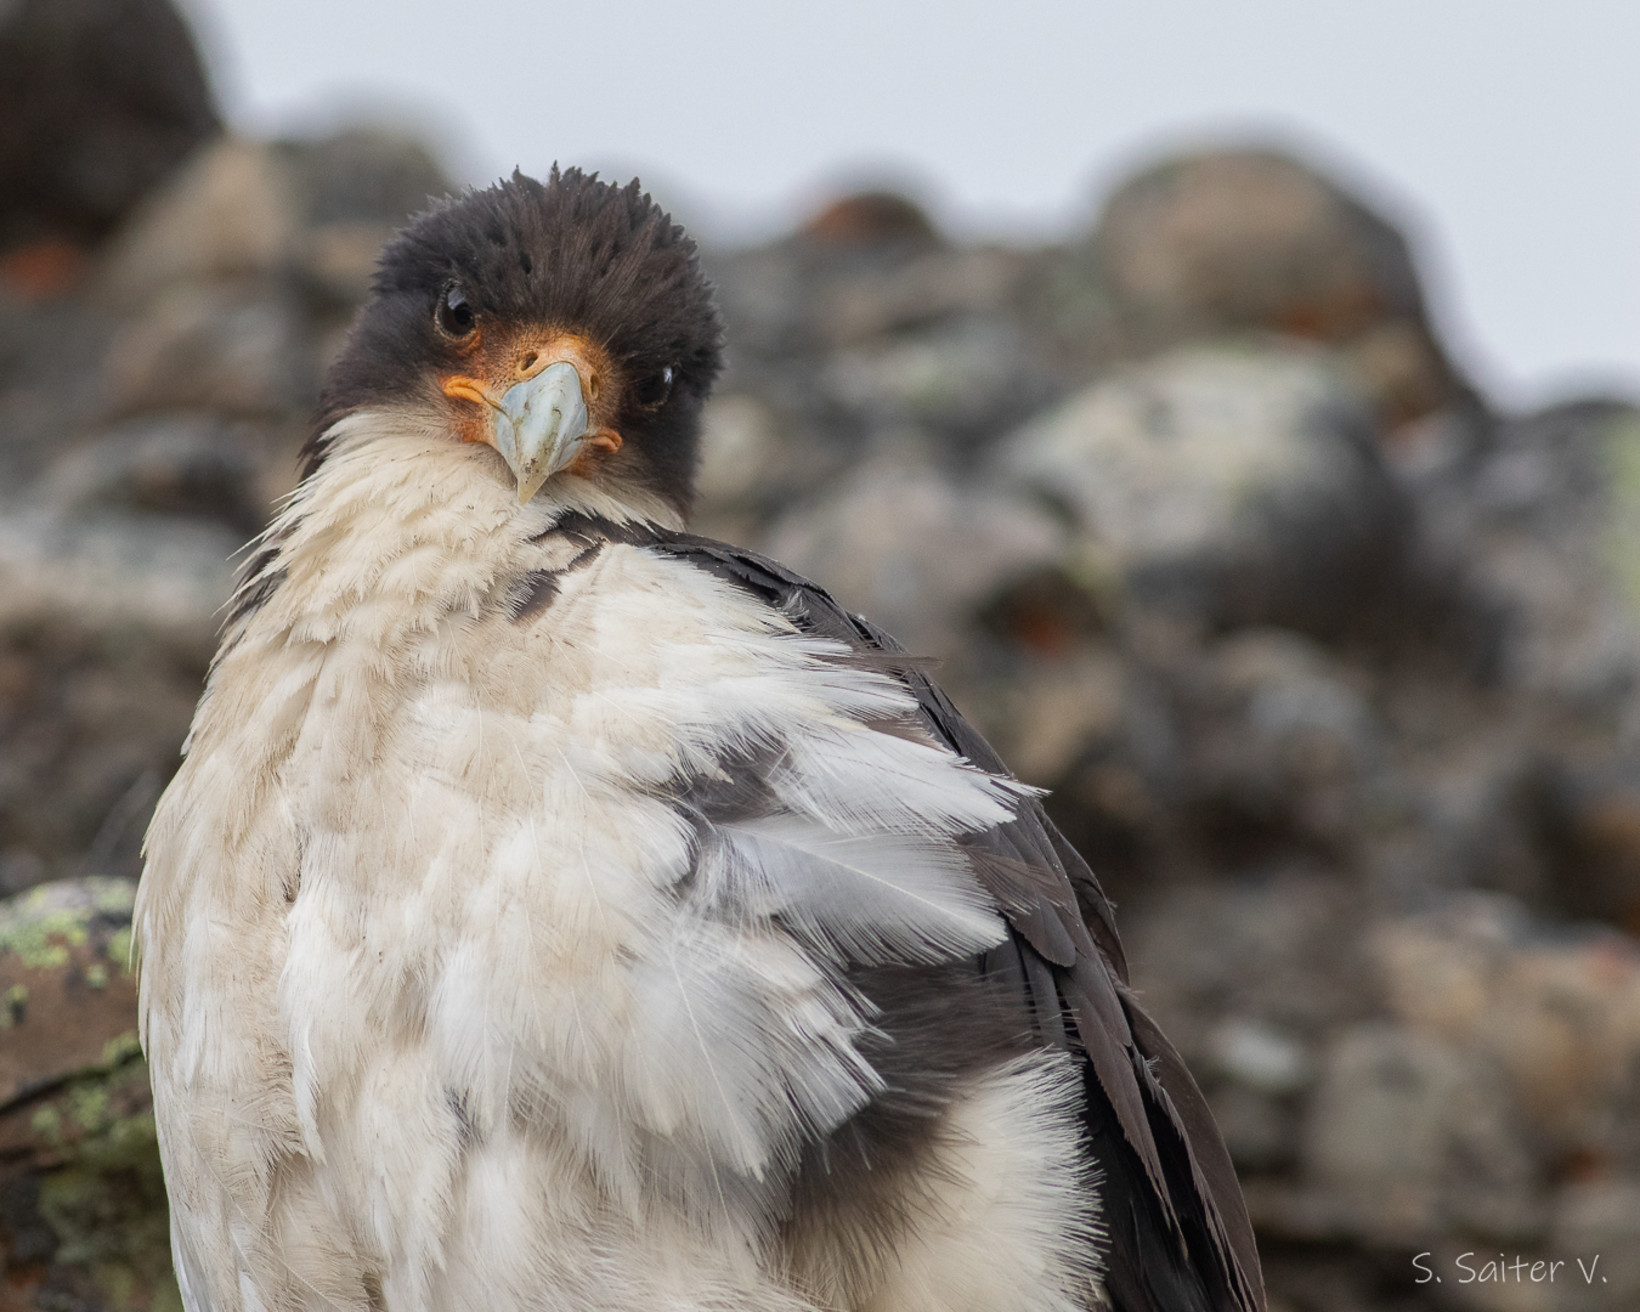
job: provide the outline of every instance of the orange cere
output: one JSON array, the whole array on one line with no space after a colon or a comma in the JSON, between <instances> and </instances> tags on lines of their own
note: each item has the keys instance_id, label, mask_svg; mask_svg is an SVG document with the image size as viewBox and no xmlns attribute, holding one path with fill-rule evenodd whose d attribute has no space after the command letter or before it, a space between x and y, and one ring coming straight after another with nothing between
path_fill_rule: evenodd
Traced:
<instances>
[{"instance_id":1,"label":"orange cere","mask_svg":"<svg viewBox=\"0 0 1640 1312\"><path fill-rule=\"evenodd\" d=\"M571 363L579 375L590 423L583 453L570 467L571 472L586 473L586 463L600 453L615 453L624 442L612 423L619 409L621 382L606 348L573 332L551 327L500 328L490 324L473 333L461 346L465 368L440 375L440 389L449 398L468 403L457 408L455 429L463 441L494 445L491 409L499 409L502 396L515 384L532 377L559 360Z\"/></svg>"}]
</instances>

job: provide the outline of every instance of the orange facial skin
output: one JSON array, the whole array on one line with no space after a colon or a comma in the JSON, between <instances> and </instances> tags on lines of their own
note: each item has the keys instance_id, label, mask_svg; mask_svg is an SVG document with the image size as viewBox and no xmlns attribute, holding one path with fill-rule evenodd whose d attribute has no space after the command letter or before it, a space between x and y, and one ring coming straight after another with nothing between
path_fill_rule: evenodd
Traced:
<instances>
[{"instance_id":1,"label":"orange facial skin","mask_svg":"<svg viewBox=\"0 0 1640 1312\"><path fill-rule=\"evenodd\" d=\"M479 328L458 345L466 359L466 370L440 375L441 391L454 401L466 403L457 406L456 431L463 441L494 445L494 430L490 410L500 408L501 398L513 385L535 376L559 360L571 363L579 376L590 424L581 451L565 472L589 476L603 460L621 450L623 438L612 422L619 409L620 380L605 349L574 333L550 327L498 328L492 325Z\"/></svg>"}]
</instances>

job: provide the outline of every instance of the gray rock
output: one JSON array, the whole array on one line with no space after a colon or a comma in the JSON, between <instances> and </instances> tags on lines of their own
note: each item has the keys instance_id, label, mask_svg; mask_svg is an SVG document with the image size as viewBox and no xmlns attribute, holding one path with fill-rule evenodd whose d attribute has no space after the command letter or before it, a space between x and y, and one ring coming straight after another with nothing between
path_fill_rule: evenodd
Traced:
<instances>
[{"instance_id":1,"label":"gray rock","mask_svg":"<svg viewBox=\"0 0 1640 1312\"><path fill-rule=\"evenodd\" d=\"M794 512L774 525L765 544L768 553L825 584L844 604L880 624L918 655L942 656L956 649L965 617L1013 576L1052 561L1061 550L1058 526L1030 505L963 488L921 462L886 453L858 469L836 494L812 507Z\"/></svg>"},{"instance_id":2,"label":"gray rock","mask_svg":"<svg viewBox=\"0 0 1640 1312\"><path fill-rule=\"evenodd\" d=\"M773 518L802 502L815 499L820 490L837 481L858 458L858 453L824 440L798 416L775 406L765 388L760 393L724 388L708 401L703 415L702 460L698 483L698 501L694 521L701 532L741 543L757 541Z\"/></svg>"},{"instance_id":3,"label":"gray rock","mask_svg":"<svg viewBox=\"0 0 1640 1312\"><path fill-rule=\"evenodd\" d=\"M1556 1198L1552 1242L1553 1251L1567 1262L1566 1306L1576 1309L1631 1309L1640 1298L1640 1179L1614 1179L1570 1185Z\"/></svg>"},{"instance_id":4,"label":"gray rock","mask_svg":"<svg viewBox=\"0 0 1640 1312\"><path fill-rule=\"evenodd\" d=\"M65 513L113 509L202 518L221 523L247 539L261 528L270 509L261 494L258 469L262 435L249 425L225 425L212 412L181 412L132 421L75 444L51 464L29 494L32 504Z\"/></svg>"},{"instance_id":5,"label":"gray rock","mask_svg":"<svg viewBox=\"0 0 1640 1312\"><path fill-rule=\"evenodd\" d=\"M215 647L218 611L232 591L231 557L243 543L237 534L218 526L180 518L116 514L65 517L38 510L0 514L0 631L66 623L93 633L143 633L187 657L208 657Z\"/></svg>"},{"instance_id":6,"label":"gray rock","mask_svg":"<svg viewBox=\"0 0 1640 1312\"><path fill-rule=\"evenodd\" d=\"M878 276L842 279L820 290L815 313L824 340L843 347L926 327L945 319L992 315L1012 309L1029 269L1028 260L1016 252L988 246L975 248L935 247Z\"/></svg>"},{"instance_id":7,"label":"gray rock","mask_svg":"<svg viewBox=\"0 0 1640 1312\"><path fill-rule=\"evenodd\" d=\"M1265 1094L1284 1095L1300 1091L1311 1082L1313 1061L1305 1045L1284 1029L1256 1019L1232 1017L1220 1024L1212 1034L1213 1052L1220 1070L1240 1083Z\"/></svg>"},{"instance_id":8,"label":"gray rock","mask_svg":"<svg viewBox=\"0 0 1640 1312\"><path fill-rule=\"evenodd\" d=\"M1556 1160L1619 1161L1633 1151L1623 1127L1634 1116L1636 1072L1640 1072L1640 947L1611 931L1554 931L1534 921L1516 901L1498 896L1466 895L1426 914L1393 921L1377 929L1371 941L1390 1009L1407 1027L1460 1050L1480 1054L1497 1072L1495 1082L1511 1096L1545 1155Z\"/></svg>"},{"instance_id":9,"label":"gray rock","mask_svg":"<svg viewBox=\"0 0 1640 1312\"><path fill-rule=\"evenodd\" d=\"M977 446L1016 426L1057 394L1056 382L1039 366L1030 343L1016 325L1002 317L963 316L944 319L929 328L837 352L827 364L821 380L832 398L866 431L891 432L913 426L934 436L941 445Z\"/></svg>"},{"instance_id":10,"label":"gray rock","mask_svg":"<svg viewBox=\"0 0 1640 1312\"><path fill-rule=\"evenodd\" d=\"M100 368L117 324L103 309L84 297L31 300L10 296L0 288L0 496L20 490L75 437L100 418Z\"/></svg>"},{"instance_id":11,"label":"gray rock","mask_svg":"<svg viewBox=\"0 0 1640 1312\"><path fill-rule=\"evenodd\" d=\"M1290 1175L1299 1154L1303 1110L1318 1076L1319 1058L1332 1033L1371 1014L1370 979L1359 947L1360 900L1348 889L1312 876L1292 874L1256 882L1208 884L1160 891L1153 884L1124 905L1123 929L1135 983L1147 1007L1181 1050L1204 1090L1236 1163L1242 1170Z\"/></svg>"},{"instance_id":12,"label":"gray rock","mask_svg":"<svg viewBox=\"0 0 1640 1312\"><path fill-rule=\"evenodd\" d=\"M240 543L237 533L201 521L111 512L64 517L42 509L0 514L0 844L7 882L14 886L54 874L78 873L89 860L99 869L135 873L139 840L157 795L177 765L178 755L217 635L219 611L232 586L228 556Z\"/></svg>"},{"instance_id":13,"label":"gray rock","mask_svg":"<svg viewBox=\"0 0 1640 1312\"><path fill-rule=\"evenodd\" d=\"M1290 157L1267 151L1229 150L1175 158L1147 169L1120 187L1107 203L1093 238L1093 253L1115 298L1128 336L1148 347L1253 328L1326 342L1339 348L1355 382L1392 423L1417 417L1461 397L1466 392L1429 331L1418 278L1404 238L1391 224L1338 184Z\"/></svg>"},{"instance_id":14,"label":"gray rock","mask_svg":"<svg viewBox=\"0 0 1640 1312\"><path fill-rule=\"evenodd\" d=\"M1374 449L1370 424L1324 357L1302 350L1189 349L1163 356L1096 384L1008 439L998 454L1002 479L1062 509L1129 604L1170 611L1200 625L1274 623L1322 634L1337 633L1371 612L1399 571L1406 508Z\"/></svg>"},{"instance_id":15,"label":"gray rock","mask_svg":"<svg viewBox=\"0 0 1640 1312\"><path fill-rule=\"evenodd\" d=\"M1210 1080L1217 1071L1248 1084L1245 1074L1224 1063L1226 1027L1255 1027L1308 1053L1341 1027L1369 1018L1378 1007L1374 976L1361 941L1365 912L1360 891L1339 880L1295 869L1256 880L1225 880L1148 891L1148 896L1124 907L1123 930L1134 979L1148 1007L1190 1062Z\"/></svg>"},{"instance_id":16,"label":"gray rock","mask_svg":"<svg viewBox=\"0 0 1640 1312\"><path fill-rule=\"evenodd\" d=\"M329 307L348 312L365 299L382 245L411 217L454 190L453 183L431 151L420 141L388 128L354 127L316 141L286 141L277 150L291 167L295 192L303 210L304 228L295 254L304 285Z\"/></svg>"},{"instance_id":17,"label":"gray rock","mask_svg":"<svg viewBox=\"0 0 1640 1312\"><path fill-rule=\"evenodd\" d=\"M1493 724L1536 716L1536 727L1519 729L1514 753L1525 783L1507 803L1516 815L1532 814L1548 870L1541 880L1546 900L1575 916L1596 916L1630 927L1640 919L1640 652L1640 469L1640 409L1618 402L1583 401L1504 423L1486 444L1451 442L1438 459L1399 465L1434 550L1459 566L1453 573L1474 611L1486 619L1491 677L1508 690L1506 708L1491 713ZM1545 733L1546 716L1561 727Z\"/></svg>"},{"instance_id":18,"label":"gray rock","mask_svg":"<svg viewBox=\"0 0 1640 1312\"><path fill-rule=\"evenodd\" d=\"M184 21L168 0L13 0L0 8L0 248L50 236L85 242L101 238L198 146L217 132L218 120L198 54Z\"/></svg>"},{"instance_id":19,"label":"gray rock","mask_svg":"<svg viewBox=\"0 0 1640 1312\"><path fill-rule=\"evenodd\" d=\"M1640 409L1620 402L1584 401L1557 407L1504 424L1478 452L1458 445L1446 461L1404 471L1426 522L1436 527L1443 549L1464 558L1479 590L1502 619L1497 665L1500 676L1524 692L1610 715L1640 682L1640 482ZM1629 735L1640 742L1640 718L1635 719Z\"/></svg>"},{"instance_id":20,"label":"gray rock","mask_svg":"<svg viewBox=\"0 0 1640 1312\"><path fill-rule=\"evenodd\" d=\"M1037 786L1054 787L1069 784L1072 769L1103 746L1127 757L1128 715L1143 694L1132 686L1120 655L1107 644L1088 643L1056 656L1040 656L1018 662L1005 681L989 677L968 704L969 713L978 716L993 744L1019 777ZM1110 774L1105 777L1105 804L1135 822L1148 822L1151 801L1147 783L1132 776L1125 789Z\"/></svg>"},{"instance_id":21,"label":"gray rock","mask_svg":"<svg viewBox=\"0 0 1640 1312\"><path fill-rule=\"evenodd\" d=\"M1325 1057L1320 1085L1306 1115L1302 1163L1307 1178L1344 1204L1358 1234L1405 1243L1453 1225L1512 1240L1531 1235L1540 1221L1535 1207L1533 1167L1510 1106L1493 1074L1469 1055L1423 1035L1377 1024L1353 1027L1338 1038Z\"/></svg>"},{"instance_id":22,"label":"gray rock","mask_svg":"<svg viewBox=\"0 0 1640 1312\"><path fill-rule=\"evenodd\" d=\"M300 311L287 296L242 284L180 282L159 295L119 330L110 348L103 377L106 411L116 417L156 410L203 409L229 417L275 418L311 407L317 395L316 363Z\"/></svg>"},{"instance_id":23,"label":"gray rock","mask_svg":"<svg viewBox=\"0 0 1640 1312\"><path fill-rule=\"evenodd\" d=\"M1270 1172L1290 1168L1297 1151L1294 1099L1309 1087L1314 1077L1314 1058L1307 1045L1287 1029L1256 1018L1235 1016L1223 1020L1210 1034L1210 1051L1218 1079L1214 1080L1211 1106L1234 1162L1244 1171Z\"/></svg>"},{"instance_id":24,"label":"gray rock","mask_svg":"<svg viewBox=\"0 0 1640 1312\"><path fill-rule=\"evenodd\" d=\"M1180 682L1190 723L1182 801L1195 814L1227 862L1238 845L1253 855L1274 841L1346 855L1379 818L1372 794L1381 781L1386 729L1361 688L1350 683L1351 672L1314 641L1284 630L1250 629L1236 632L1206 649Z\"/></svg>"},{"instance_id":25,"label":"gray rock","mask_svg":"<svg viewBox=\"0 0 1640 1312\"><path fill-rule=\"evenodd\" d=\"M275 149L262 143L226 138L199 153L165 187L150 198L110 245L101 282L101 291L121 305L139 307L177 283L197 284L226 279L252 283L276 278L292 263L302 236L302 198L291 162Z\"/></svg>"},{"instance_id":26,"label":"gray rock","mask_svg":"<svg viewBox=\"0 0 1640 1312\"><path fill-rule=\"evenodd\" d=\"M351 126L322 139L282 141L274 150L292 163L307 223L319 229L335 223L366 224L394 229L450 192L453 184L439 161L424 141L389 126Z\"/></svg>"}]
</instances>

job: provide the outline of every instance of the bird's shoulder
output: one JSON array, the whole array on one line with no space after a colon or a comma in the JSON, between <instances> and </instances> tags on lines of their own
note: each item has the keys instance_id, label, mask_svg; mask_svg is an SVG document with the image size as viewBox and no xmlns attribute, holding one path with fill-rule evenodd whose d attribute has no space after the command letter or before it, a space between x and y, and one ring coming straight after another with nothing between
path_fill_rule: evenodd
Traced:
<instances>
[{"instance_id":1,"label":"bird's shoulder","mask_svg":"<svg viewBox=\"0 0 1640 1312\"><path fill-rule=\"evenodd\" d=\"M963 832L956 840L971 870L1006 922L1005 941L979 955L974 965L990 986L1016 996L1028 1012L1035 1042L1074 1053L1084 1065L1086 1129L1101 1170L1104 1220L1111 1233L1107 1282L1116 1307L1136 1312L1241 1312L1264 1307L1257 1253L1240 1190L1205 1101L1181 1059L1136 1001L1110 904L1093 873L1049 818L1036 792L1018 786L994 749L962 715L930 674L930 666L860 615L851 613L819 585L767 556L710 538L646 523L616 523L585 515L568 515L552 529L576 547L569 570L580 570L613 548L629 548L698 572L782 620L796 635L833 644L847 662L889 677L914 703L913 719L929 740L979 774L1011 784L1007 816ZM565 580L557 574L536 579L525 612L550 604Z\"/></svg>"}]
</instances>

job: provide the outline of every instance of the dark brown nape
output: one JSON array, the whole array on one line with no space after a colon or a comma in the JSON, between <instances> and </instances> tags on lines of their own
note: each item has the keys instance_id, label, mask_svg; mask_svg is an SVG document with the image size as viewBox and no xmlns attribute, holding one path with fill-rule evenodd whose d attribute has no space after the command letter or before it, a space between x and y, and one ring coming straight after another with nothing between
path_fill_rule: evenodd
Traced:
<instances>
[{"instance_id":1,"label":"dark brown nape","mask_svg":"<svg viewBox=\"0 0 1640 1312\"><path fill-rule=\"evenodd\" d=\"M444 404L437 374L458 364L458 349L435 326L434 303L454 285L459 287L480 324L550 326L575 333L607 349L626 385L618 425L625 443L616 472L688 512L698 456L700 410L721 367L722 331L711 287L701 269L696 245L635 181L623 187L603 182L594 174L554 168L545 184L522 175L445 202L418 217L383 250L370 300L353 323L346 346L328 376L304 457L304 478L325 459L327 431L342 417L366 407L399 403Z\"/></svg>"}]
</instances>

